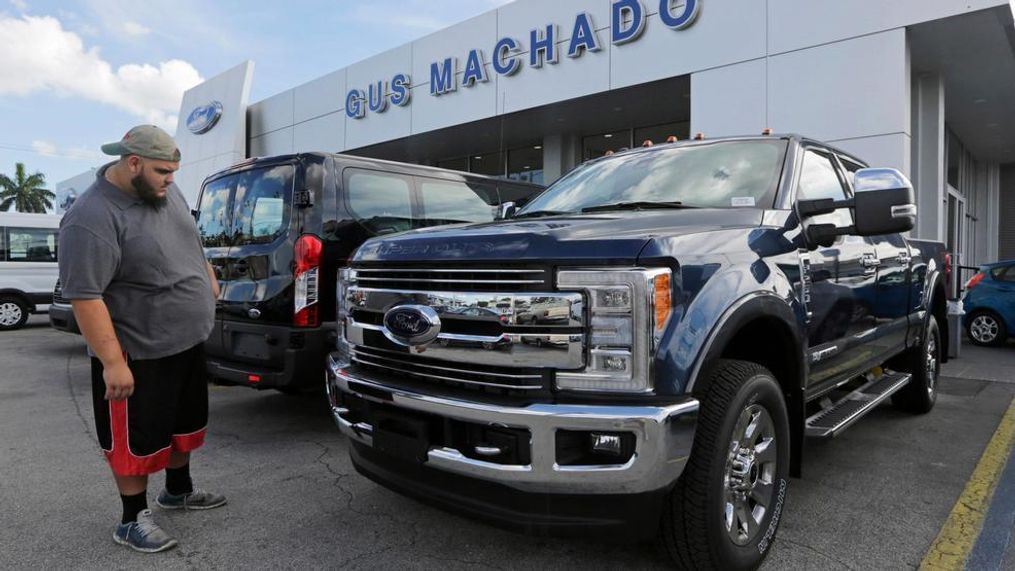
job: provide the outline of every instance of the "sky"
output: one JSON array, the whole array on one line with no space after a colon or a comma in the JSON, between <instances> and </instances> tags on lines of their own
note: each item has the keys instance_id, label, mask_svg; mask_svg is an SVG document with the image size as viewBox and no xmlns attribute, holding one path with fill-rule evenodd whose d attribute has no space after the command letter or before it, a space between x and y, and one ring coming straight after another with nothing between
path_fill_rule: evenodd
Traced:
<instances>
[{"instance_id":1,"label":"sky","mask_svg":"<svg viewBox=\"0 0 1015 571\"><path fill-rule=\"evenodd\" d=\"M291 0L284 2L217 0L213 2L195 0L0 0L0 172L13 177L16 162L25 163L28 173L42 172L47 188L108 161L99 150L101 144L119 139L132 125L151 122L174 134L182 95L187 89L244 61L255 61L250 99L252 103L503 5L510 0Z\"/></svg>"}]
</instances>

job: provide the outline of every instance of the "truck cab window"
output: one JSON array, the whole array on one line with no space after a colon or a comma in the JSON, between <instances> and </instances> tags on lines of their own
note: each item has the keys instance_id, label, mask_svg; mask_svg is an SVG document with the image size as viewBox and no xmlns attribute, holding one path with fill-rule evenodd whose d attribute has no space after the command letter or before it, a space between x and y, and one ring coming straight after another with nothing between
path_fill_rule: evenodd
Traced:
<instances>
[{"instance_id":1,"label":"truck cab window","mask_svg":"<svg viewBox=\"0 0 1015 571\"><path fill-rule=\"evenodd\" d=\"M804 157L797 192L797 200L825 199L845 200L847 196L830 156L811 150L806 150ZM841 209L832 213L816 216L811 220L815 223L834 224L840 227L852 225L852 215L848 209Z\"/></svg>"}]
</instances>

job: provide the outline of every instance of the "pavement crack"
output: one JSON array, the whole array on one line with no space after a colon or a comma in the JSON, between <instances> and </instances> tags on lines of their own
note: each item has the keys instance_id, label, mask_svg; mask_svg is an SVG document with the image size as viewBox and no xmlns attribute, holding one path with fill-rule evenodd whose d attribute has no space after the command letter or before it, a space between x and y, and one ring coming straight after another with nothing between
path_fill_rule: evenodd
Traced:
<instances>
[{"instance_id":1,"label":"pavement crack","mask_svg":"<svg viewBox=\"0 0 1015 571\"><path fill-rule=\"evenodd\" d=\"M73 355L67 355L65 367L65 378L68 392L75 409L76 416L80 421L82 425L84 434L88 436L90 440L96 443L98 442L96 434L94 433L91 425L82 412L80 404L74 390L74 386L72 381L71 366L71 362Z\"/></svg>"}]
</instances>

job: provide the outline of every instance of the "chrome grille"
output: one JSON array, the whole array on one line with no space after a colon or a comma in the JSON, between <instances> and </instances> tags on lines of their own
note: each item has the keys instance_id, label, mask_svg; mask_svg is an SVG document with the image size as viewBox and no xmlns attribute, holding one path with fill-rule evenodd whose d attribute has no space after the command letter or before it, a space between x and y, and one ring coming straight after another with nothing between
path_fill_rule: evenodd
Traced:
<instances>
[{"instance_id":1,"label":"chrome grille","mask_svg":"<svg viewBox=\"0 0 1015 571\"><path fill-rule=\"evenodd\" d=\"M357 268L355 272L357 281L363 287L380 289L438 291L452 289L456 291L490 291L505 292L524 291L545 288L550 285L549 272L544 269L520 268L452 268L444 269L422 268L386 268Z\"/></svg>"},{"instance_id":2,"label":"chrome grille","mask_svg":"<svg viewBox=\"0 0 1015 571\"><path fill-rule=\"evenodd\" d=\"M435 360L412 354L362 346L352 348L351 359L353 363L377 369L389 373L400 375L406 375L432 382L457 384L469 387L503 389L527 391L537 391L544 388L543 373L533 370L471 365L466 369L453 363Z\"/></svg>"}]
</instances>

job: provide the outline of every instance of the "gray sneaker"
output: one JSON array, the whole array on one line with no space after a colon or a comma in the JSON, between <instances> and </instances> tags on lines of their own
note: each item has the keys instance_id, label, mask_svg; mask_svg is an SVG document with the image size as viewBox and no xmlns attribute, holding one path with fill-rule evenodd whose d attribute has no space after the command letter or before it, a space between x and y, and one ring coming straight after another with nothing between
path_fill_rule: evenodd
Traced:
<instances>
[{"instance_id":1,"label":"gray sneaker","mask_svg":"<svg viewBox=\"0 0 1015 571\"><path fill-rule=\"evenodd\" d=\"M187 494L174 495L163 489L156 500L156 504L164 509L205 510L219 507L227 503L226 498L222 495L196 489L192 492Z\"/></svg>"},{"instance_id":2,"label":"gray sneaker","mask_svg":"<svg viewBox=\"0 0 1015 571\"><path fill-rule=\"evenodd\" d=\"M115 542L140 552L151 553L159 552L170 549L177 545L177 540L171 537L154 522L152 513L150 509L146 509L138 513L136 521L125 524L118 524L114 531L113 538Z\"/></svg>"}]
</instances>

